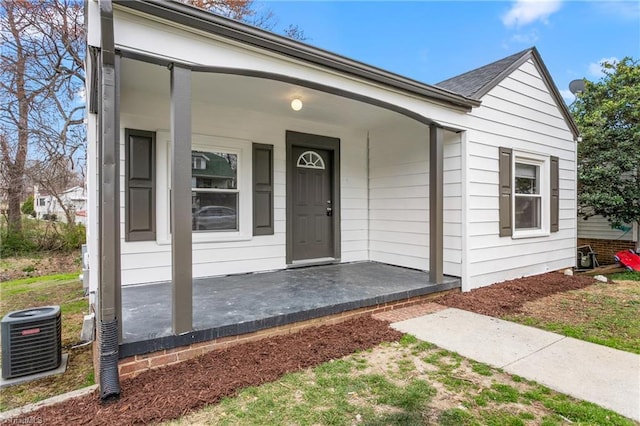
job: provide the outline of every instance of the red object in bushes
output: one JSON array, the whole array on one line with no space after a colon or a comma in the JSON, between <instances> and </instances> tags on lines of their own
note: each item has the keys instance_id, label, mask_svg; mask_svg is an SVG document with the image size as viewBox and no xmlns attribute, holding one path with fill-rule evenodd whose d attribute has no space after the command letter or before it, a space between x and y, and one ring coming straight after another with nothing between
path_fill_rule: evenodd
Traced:
<instances>
[{"instance_id":1,"label":"red object in bushes","mask_svg":"<svg viewBox=\"0 0 640 426\"><path fill-rule=\"evenodd\" d=\"M626 251L620 251L615 254L615 260L631 270L640 271L640 255L636 254L631 250Z\"/></svg>"}]
</instances>

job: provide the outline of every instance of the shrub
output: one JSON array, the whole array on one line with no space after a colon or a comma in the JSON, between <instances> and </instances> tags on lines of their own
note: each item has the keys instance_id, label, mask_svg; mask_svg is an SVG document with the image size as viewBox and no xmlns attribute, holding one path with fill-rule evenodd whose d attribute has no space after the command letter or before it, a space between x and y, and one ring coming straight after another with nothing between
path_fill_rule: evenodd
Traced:
<instances>
[{"instance_id":1,"label":"shrub","mask_svg":"<svg viewBox=\"0 0 640 426\"><path fill-rule=\"evenodd\" d=\"M22 205L21 208L21 212L26 215L31 215L31 216L35 215L34 203L34 199L33 195L30 195Z\"/></svg>"},{"instance_id":2,"label":"shrub","mask_svg":"<svg viewBox=\"0 0 640 426\"><path fill-rule=\"evenodd\" d=\"M23 221L23 228L22 233L10 233L6 227L0 228L0 257L24 255L44 251L56 251L67 252L79 249L86 239L86 234L85 227L80 224L69 224L57 222L34 220Z\"/></svg>"},{"instance_id":3,"label":"shrub","mask_svg":"<svg viewBox=\"0 0 640 426\"><path fill-rule=\"evenodd\" d=\"M81 248L82 244L86 243L86 230L85 226L81 224L77 224L73 225L64 224L63 228L64 228L63 236L64 246L64 250L69 251Z\"/></svg>"},{"instance_id":4,"label":"shrub","mask_svg":"<svg viewBox=\"0 0 640 426\"><path fill-rule=\"evenodd\" d=\"M3 229L0 233L0 238L1 242L0 247L0 257L7 257L20 255L30 253L37 251L37 245L35 242L25 238L24 234L8 231L7 229Z\"/></svg>"}]
</instances>

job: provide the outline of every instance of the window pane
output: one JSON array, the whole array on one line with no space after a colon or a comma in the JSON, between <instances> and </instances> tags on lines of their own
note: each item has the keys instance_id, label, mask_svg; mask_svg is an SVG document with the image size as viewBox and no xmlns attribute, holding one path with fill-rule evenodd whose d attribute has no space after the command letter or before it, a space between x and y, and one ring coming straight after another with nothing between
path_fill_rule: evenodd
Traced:
<instances>
[{"instance_id":1,"label":"window pane","mask_svg":"<svg viewBox=\"0 0 640 426\"><path fill-rule=\"evenodd\" d=\"M541 197L525 197L516 195L515 200L515 229L541 229Z\"/></svg>"},{"instance_id":2,"label":"window pane","mask_svg":"<svg viewBox=\"0 0 640 426\"><path fill-rule=\"evenodd\" d=\"M237 170L238 158L237 154L232 154L220 152L196 151L192 151L192 188L199 188L237 189Z\"/></svg>"},{"instance_id":3,"label":"window pane","mask_svg":"<svg viewBox=\"0 0 640 426\"><path fill-rule=\"evenodd\" d=\"M238 230L238 219L237 215L238 207L238 193L212 193L192 192L192 230Z\"/></svg>"},{"instance_id":4,"label":"window pane","mask_svg":"<svg viewBox=\"0 0 640 426\"><path fill-rule=\"evenodd\" d=\"M516 163L515 168L515 194L539 194L539 166L532 165L528 164Z\"/></svg>"}]
</instances>

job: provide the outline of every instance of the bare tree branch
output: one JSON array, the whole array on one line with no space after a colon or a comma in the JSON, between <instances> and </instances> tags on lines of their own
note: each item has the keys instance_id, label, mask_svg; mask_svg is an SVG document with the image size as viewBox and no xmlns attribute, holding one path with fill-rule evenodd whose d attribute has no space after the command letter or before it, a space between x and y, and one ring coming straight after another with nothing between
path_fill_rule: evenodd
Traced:
<instances>
[{"instance_id":1,"label":"bare tree branch","mask_svg":"<svg viewBox=\"0 0 640 426\"><path fill-rule=\"evenodd\" d=\"M2 162L1 187L8 200L8 223L10 232L21 232L20 203L25 192L26 177L44 182L57 181L57 177L83 159L85 155L79 155L85 143L84 118L84 102L79 96L84 87L83 59L85 44L83 5L81 0L0 0L0 42L3 48L0 57L0 95L3 101L0 107L0 119L3 131L0 141L0 158ZM50 164L39 168L41 174L36 174L29 165L33 155ZM55 197L54 191L66 190L53 185L49 193Z\"/></svg>"}]
</instances>

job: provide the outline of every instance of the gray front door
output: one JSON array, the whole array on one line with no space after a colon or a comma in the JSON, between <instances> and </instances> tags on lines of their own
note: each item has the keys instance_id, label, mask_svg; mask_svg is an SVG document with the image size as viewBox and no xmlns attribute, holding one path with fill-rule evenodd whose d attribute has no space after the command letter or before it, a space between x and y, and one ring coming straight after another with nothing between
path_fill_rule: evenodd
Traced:
<instances>
[{"instance_id":1,"label":"gray front door","mask_svg":"<svg viewBox=\"0 0 640 426\"><path fill-rule=\"evenodd\" d=\"M296 261L312 259L333 258L335 256L334 249L334 201L332 187L333 168L331 151L327 150L293 145L291 153L293 172L292 187L289 193L292 197L292 213L291 218L293 222L292 231L292 260Z\"/></svg>"}]
</instances>

